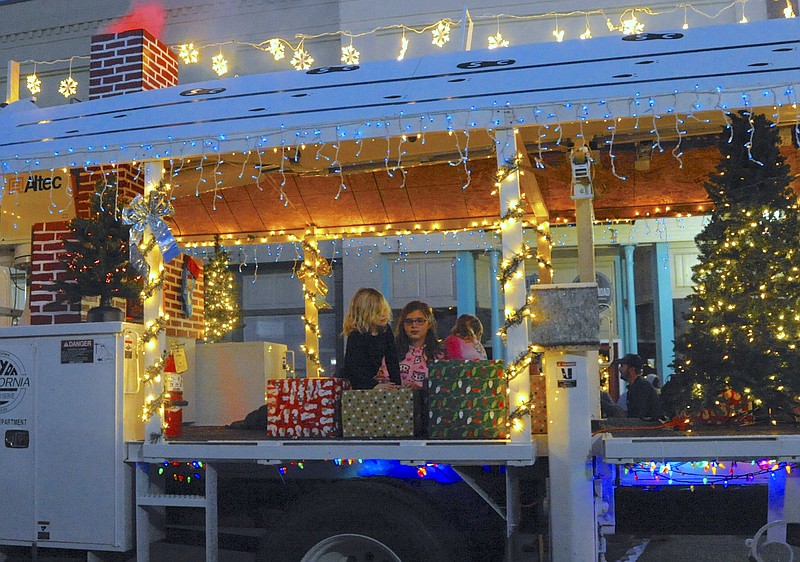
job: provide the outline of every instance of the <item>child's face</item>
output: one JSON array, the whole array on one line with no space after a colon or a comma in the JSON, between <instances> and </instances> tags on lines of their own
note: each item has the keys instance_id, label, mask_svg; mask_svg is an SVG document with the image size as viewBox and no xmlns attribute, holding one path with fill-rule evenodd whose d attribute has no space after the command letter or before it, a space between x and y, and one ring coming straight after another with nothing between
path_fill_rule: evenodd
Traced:
<instances>
[{"instance_id":1,"label":"child's face","mask_svg":"<svg viewBox=\"0 0 800 562\"><path fill-rule=\"evenodd\" d=\"M388 313L382 312L375 318L372 324L372 328L381 328L385 326L389 322L389 318Z\"/></svg>"},{"instance_id":2,"label":"child's face","mask_svg":"<svg viewBox=\"0 0 800 562\"><path fill-rule=\"evenodd\" d=\"M426 316L422 311L414 310L406 315L403 321L403 328L407 337L412 345L417 346L421 345L424 340L429 327L429 323Z\"/></svg>"}]
</instances>

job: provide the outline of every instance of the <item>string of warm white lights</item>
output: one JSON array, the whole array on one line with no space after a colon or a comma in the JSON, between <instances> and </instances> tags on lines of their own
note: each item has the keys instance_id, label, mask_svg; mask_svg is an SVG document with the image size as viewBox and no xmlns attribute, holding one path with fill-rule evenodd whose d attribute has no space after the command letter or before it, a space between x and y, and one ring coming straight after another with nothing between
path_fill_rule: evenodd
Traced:
<instances>
[{"instance_id":1,"label":"string of warm white lights","mask_svg":"<svg viewBox=\"0 0 800 562\"><path fill-rule=\"evenodd\" d=\"M200 45L190 42L171 47L185 65L201 63L203 51L210 50L216 53L210 59L211 70L219 77L230 72L230 66L223 52L223 48L250 48L267 53L276 61L287 60L289 65L297 71L310 70L316 61L306 46L306 42L328 38L339 37L350 41L341 47L340 62L346 65L357 65L361 62L362 54L353 41L363 37L395 31L400 34L397 61L405 58L411 43L408 36L430 34L432 44L442 49L451 40L451 29L465 22L460 19L442 18L433 23L416 26L397 24L376 27L367 31L355 33L345 30L308 34L299 33L295 35L296 43L281 37L273 37L257 43L234 40L217 41ZM645 7L626 8L618 15L618 23L614 23L605 9L542 12L531 14L493 14L469 15L469 23L496 22L495 33L486 36L486 49L504 48L510 45L509 39L501 33L501 21L508 23L531 21L552 20L554 24L551 35L557 43L567 39L565 27L558 23L568 19L582 18L584 22L584 31L578 35L581 40L593 38L590 22L591 18L601 18L609 32L630 35L643 33L646 27L642 17L657 17L669 15L683 11L683 29L689 29L689 13L712 21L739 7L742 15L736 15L737 22L744 24L749 21L745 13L746 0L734 0L713 13L705 11L696 5L682 3L671 7L656 9ZM21 64L34 64L33 73L26 75L26 86L33 96L42 91L42 83L35 66L40 65L70 62L69 76L61 81L59 91L66 98L76 95L78 83L72 76L72 59L88 59L88 56L74 56L67 59L52 61L22 60ZM791 1L785 0L786 5L782 12L785 18L796 17Z\"/></svg>"},{"instance_id":2,"label":"string of warm white lights","mask_svg":"<svg viewBox=\"0 0 800 562\"><path fill-rule=\"evenodd\" d=\"M312 307L315 312L314 316L317 316L320 309L327 309L331 307L325 299L329 289L321 277L331 276L332 270L330 264L319 252L316 241L307 238L302 241L303 258L296 270L296 277L303 282L303 291L305 302ZM324 368L321 363L317 350L306 344L301 344L300 348L306 356L308 365L307 372L319 375L324 374ZM304 315L302 318L306 329L318 339L321 334L318 323Z\"/></svg>"}]
</instances>

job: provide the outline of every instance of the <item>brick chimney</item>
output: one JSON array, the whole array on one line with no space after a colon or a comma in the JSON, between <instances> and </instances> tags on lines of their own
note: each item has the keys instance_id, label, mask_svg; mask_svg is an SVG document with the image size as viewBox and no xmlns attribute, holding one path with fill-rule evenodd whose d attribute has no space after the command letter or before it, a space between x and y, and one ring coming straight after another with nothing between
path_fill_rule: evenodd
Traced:
<instances>
[{"instance_id":1,"label":"brick chimney","mask_svg":"<svg viewBox=\"0 0 800 562\"><path fill-rule=\"evenodd\" d=\"M178 83L178 56L144 29L137 29L118 33L97 35L92 38L89 99L95 99L172 86ZM57 303L52 287L55 280L63 278L67 275L63 261L62 238L70 232L66 222L53 223L38 223L33 227L31 296L30 300L31 324L35 325L80 322L88 306L84 305L81 309ZM105 172L116 176L120 196L128 200L143 192L143 173L127 164L121 164L114 168L108 167L104 169L93 167L72 170L76 215L83 217L89 217L89 199L94 192L96 183ZM198 306L200 326L202 332L202 306Z\"/></svg>"},{"instance_id":2,"label":"brick chimney","mask_svg":"<svg viewBox=\"0 0 800 562\"><path fill-rule=\"evenodd\" d=\"M178 59L175 53L145 30L139 29L117 33L92 36L89 99L95 99L148 90L173 86L178 83Z\"/></svg>"}]
</instances>

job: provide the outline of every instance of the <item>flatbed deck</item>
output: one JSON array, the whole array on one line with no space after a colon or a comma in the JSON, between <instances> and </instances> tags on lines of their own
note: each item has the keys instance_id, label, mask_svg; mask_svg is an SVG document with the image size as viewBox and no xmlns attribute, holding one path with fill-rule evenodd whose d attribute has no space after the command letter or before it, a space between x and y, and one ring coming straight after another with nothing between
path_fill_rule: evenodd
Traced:
<instances>
[{"instance_id":1,"label":"flatbed deck","mask_svg":"<svg viewBox=\"0 0 800 562\"><path fill-rule=\"evenodd\" d=\"M180 437L168 439L161 443L128 442L128 462L155 462L163 460L202 460L206 462L238 462L256 461L265 464L279 464L283 462L342 459L388 459L415 464L432 462L465 465L482 464L531 465L536 459L537 446L535 442L513 442L509 440L426 440L409 438L385 439L353 439L339 438L301 439L283 439L267 438L265 430L232 429L215 426L185 426Z\"/></svg>"},{"instance_id":2,"label":"flatbed deck","mask_svg":"<svg viewBox=\"0 0 800 562\"><path fill-rule=\"evenodd\" d=\"M595 445L595 453L602 457L605 462L613 464L623 464L656 460L698 460L707 459L748 460L767 458L779 461L796 462L800 459L800 426L788 424L774 426L770 425L756 425L732 427L720 426L698 426L689 431L681 431L670 428L657 428L613 426L613 419L605 422L603 432L596 435L603 437Z\"/></svg>"}]
</instances>

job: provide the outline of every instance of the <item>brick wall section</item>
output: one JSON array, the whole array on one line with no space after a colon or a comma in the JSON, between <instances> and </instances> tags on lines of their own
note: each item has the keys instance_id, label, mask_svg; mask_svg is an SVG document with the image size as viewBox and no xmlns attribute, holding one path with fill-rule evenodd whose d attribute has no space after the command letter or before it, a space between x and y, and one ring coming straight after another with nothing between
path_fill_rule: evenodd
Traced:
<instances>
[{"instance_id":1,"label":"brick wall section","mask_svg":"<svg viewBox=\"0 0 800 562\"><path fill-rule=\"evenodd\" d=\"M44 325L81 322L81 306L56 303L56 295L53 286L56 279L66 279L67 271L62 259L63 249L63 242L62 238L70 233L67 221L34 224L32 231L31 282L29 299L32 325Z\"/></svg>"},{"instance_id":2,"label":"brick wall section","mask_svg":"<svg viewBox=\"0 0 800 562\"><path fill-rule=\"evenodd\" d=\"M96 35L92 37L90 75L89 100L172 86L178 84L178 59L176 54L146 31L139 29L113 34Z\"/></svg>"},{"instance_id":3,"label":"brick wall section","mask_svg":"<svg viewBox=\"0 0 800 562\"><path fill-rule=\"evenodd\" d=\"M85 320L87 309L97 305L98 298L85 298L81 305L70 305L56 302L55 280L67 279L68 272L63 262L63 238L71 233L67 221L46 223L38 223L33 226L32 233L31 283L29 305L31 310L31 325L45 325L81 322ZM184 317L180 300L183 256L179 256L170 263L165 265L164 309L170 316L166 329L166 336L199 339L203 338L204 328L203 293L203 279L202 274L197 281L193 294L193 309L191 318ZM115 298L111 304L124 309L124 300ZM202 267L202 263L194 260Z\"/></svg>"},{"instance_id":4,"label":"brick wall section","mask_svg":"<svg viewBox=\"0 0 800 562\"><path fill-rule=\"evenodd\" d=\"M186 318L182 312L181 303L178 298L181 292L182 269L184 257L180 255L170 263L165 265L164 304L164 310L170 317L167 324L166 333L168 337L178 337L198 339L202 339L204 334L203 280L202 272L196 283L193 294L193 309L191 318ZM203 263L195 258L196 263L202 268Z\"/></svg>"},{"instance_id":5,"label":"brick wall section","mask_svg":"<svg viewBox=\"0 0 800 562\"><path fill-rule=\"evenodd\" d=\"M138 169L129 164L121 164L115 167L89 167L82 169L77 169L73 171L76 175L74 184L77 186L74 195L76 215L85 218L90 217L90 199L96 188L97 182L101 180L104 174L116 175L118 184L118 196L127 203L131 201L135 196L144 193L144 174Z\"/></svg>"}]
</instances>

